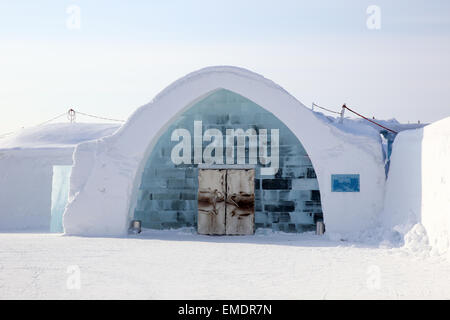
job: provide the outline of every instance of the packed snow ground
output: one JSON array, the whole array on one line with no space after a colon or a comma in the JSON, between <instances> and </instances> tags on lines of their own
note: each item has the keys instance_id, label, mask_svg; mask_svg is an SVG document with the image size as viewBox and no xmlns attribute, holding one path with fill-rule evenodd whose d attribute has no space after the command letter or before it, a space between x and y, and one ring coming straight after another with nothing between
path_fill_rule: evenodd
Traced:
<instances>
[{"instance_id":1,"label":"packed snow ground","mask_svg":"<svg viewBox=\"0 0 450 320\"><path fill-rule=\"evenodd\" d=\"M0 299L7 299L232 299L429 299L450 299L450 263L442 258L429 256L422 249L415 252L405 248L385 248L341 241L333 241L311 234L294 234L272 233L238 237L213 237L197 235L186 231L146 231L142 234L125 238L95 238L63 236L55 234L0 233ZM77 267L80 272L80 289L76 289L76 272Z\"/></svg>"}]
</instances>

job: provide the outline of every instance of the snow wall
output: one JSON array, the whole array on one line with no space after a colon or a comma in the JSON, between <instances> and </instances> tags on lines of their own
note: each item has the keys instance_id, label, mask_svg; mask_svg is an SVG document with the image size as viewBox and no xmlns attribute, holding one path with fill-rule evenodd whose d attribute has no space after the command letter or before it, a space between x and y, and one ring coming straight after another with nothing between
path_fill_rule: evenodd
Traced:
<instances>
[{"instance_id":1,"label":"snow wall","mask_svg":"<svg viewBox=\"0 0 450 320\"><path fill-rule=\"evenodd\" d=\"M405 232L415 224L420 223L424 226L427 233L429 244L440 254L449 253L450 231L450 117L436 122L421 129L410 130L399 133L394 143L390 170L386 185L385 209L381 216L382 221L386 227Z\"/></svg>"},{"instance_id":2,"label":"snow wall","mask_svg":"<svg viewBox=\"0 0 450 320\"><path fill-rule=\"evenodd\" d=\"M319 184L324 219L328 232L354 232L373 227L383 207L385 182L384 159L379 136L367 136L354 134L348 131L342 130L322 119L279 86L262 76L241 68L231 67L209 67L190 74L175 82L156 96L152 102L139 108L121 129L112 136L98 140L80 144L76 147L70 185L69 202L64 215L63 223L66 234L81 235L122 235L126 234L137 203L138 192L144 168L153 148L163 133L176 118L196 102L218 89L225 89L243 96L270 112L285 124L302 143L314 166ZM340 174L358 175L360 179L359 192L332 192L331 176Z\"/></svg>"},{"instance_id":3,"label":"snow wall","mask_svg":"<svg viewBox=\"0 0 450 320\"><path fill-rule=\"evenodd\" d=\"M72 165L72 160L73 148L60 148L62 149L44 150L40 149L32 150L10 150L6 151L0 150L0 184L1 188L0 197L0 231L16 231L23 230L45 232L49 232L50 228L52 183L53 169L53 165Z\"/></svg>"},{"instance_id":4,"label":"snow wall","mask_svg":"<svg viewBox=\"0 0 450 320\"><path fill-rule=\"evenodd\" d=\"M111 134L119 128L118 124L70 123L58 123L22 129L16 134L0 139L0 231L24 231L49 232L51 221L52 191L53 170L55 166L72 166L74 146L81 142L98 138Z\"/></svg>"}]
</instances>

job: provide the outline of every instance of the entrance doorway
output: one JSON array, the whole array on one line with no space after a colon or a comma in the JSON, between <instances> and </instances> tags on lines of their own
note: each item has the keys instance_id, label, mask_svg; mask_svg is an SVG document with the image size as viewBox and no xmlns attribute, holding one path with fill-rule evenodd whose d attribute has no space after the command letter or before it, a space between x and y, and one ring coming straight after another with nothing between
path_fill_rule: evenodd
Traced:
<instances>
[{"instance_id":1,"label":"entrance doorway","mask_svg":"<svg viewBox=\"0 0 450 320\"><path fill-rule=\"evenodd\" d=\"M198 178L198 233L210 235L246 235L253 234L255 229L255 188L254 183L255 173L254 169L199 169Z\"/></svg>"}]
</instances>

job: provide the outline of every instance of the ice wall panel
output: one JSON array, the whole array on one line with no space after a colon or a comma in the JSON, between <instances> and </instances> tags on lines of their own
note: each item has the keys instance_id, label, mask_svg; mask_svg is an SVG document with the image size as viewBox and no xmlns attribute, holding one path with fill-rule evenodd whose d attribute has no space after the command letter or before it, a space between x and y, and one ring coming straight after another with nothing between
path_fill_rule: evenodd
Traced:
<instances>
[{"instance_id":1,"label":"ice wall panel","mask_svg":"<svg viewBox=\"0 0 450 320\"><path fill-rule=\"evenodd\" d=\"M72 166L53 166L52 190L51 197L51 211L50 232L55 233L64 232L63 228L62 221L63 214L68 201L69 189L70 177Z\"/></svg>"}]
</instances>

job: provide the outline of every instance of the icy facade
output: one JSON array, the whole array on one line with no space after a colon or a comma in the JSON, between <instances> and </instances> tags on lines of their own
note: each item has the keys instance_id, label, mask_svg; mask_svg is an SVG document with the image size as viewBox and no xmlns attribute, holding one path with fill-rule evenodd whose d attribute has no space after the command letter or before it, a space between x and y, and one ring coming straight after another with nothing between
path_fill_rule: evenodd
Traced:
<instances>
[{"instance_id":1,"label":"icy facade","mask_svg":"<svg viewBox=\"0 0 450 320\"><path fill-rule=\"evenodd\" d=\"M55 233L63 232L62 218L65 208L67 204L68 200L70 177L72 166L53 166L52 194L51 195L51 213L50 232Z\"/></svg>"},{"instance_id":2,"label":"icy facade","mask_svg":"<svg viewBox=\"0 0 450 320\"><path fill-rule=\"evenodd\" d=\"M268 146L272 145L269 132L273 129L279 129L279 168L274 176L261 175L261 168L268 168L256 160L255 185L255 228L263 227L292 232L299 232L310 229L314 226L316 220L322 218L322 213L318 183L311 161L302 145L293 133L278 119L271 113L246 98L227 90L220 89L196 103L175 120L160 137L147 161L142 178L137 204L134 215L135 219L142 220L143 227L159 229L196 226L197 210L198 166L194 158L194 138L191 141L192 158L188 163L174 164L171 158L172 151L177 142L171 141L171 135L176 129L185 128L194 136L194 121L202 121L203 132L208 129L217 129L222 132L224 139L222 146L226 145L225 137L227 129L247 129L251 128L260 133L262 128L267 129ZM245 163L249 164L249 145L248 140L245 147ZM238 147L234 144L234 163L238 163ZM203 150L211 143L203 141ZM224 153L223 163L227 162Z\"/></svg>"}]
</instances>

